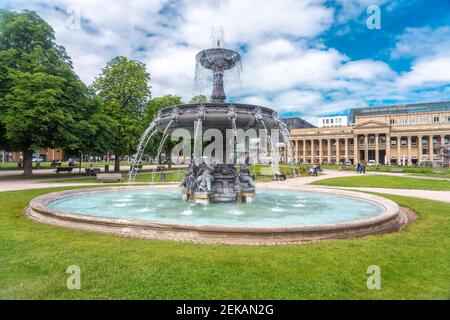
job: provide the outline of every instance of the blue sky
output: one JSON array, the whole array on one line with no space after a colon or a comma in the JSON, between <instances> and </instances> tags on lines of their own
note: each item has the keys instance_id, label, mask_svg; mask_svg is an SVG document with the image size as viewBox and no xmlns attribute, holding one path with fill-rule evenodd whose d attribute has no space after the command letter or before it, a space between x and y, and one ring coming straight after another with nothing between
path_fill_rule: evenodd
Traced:
<instances>
[{"instance_id":1,"label":"blue sky","mask_svg":"<svg viewBox=\"0 0 450 320\"><path fill-rule=\"evenodd\" d=\"M211 29L221 27L225 30L225 46L240 51L243 59L243 71L238 82L227 81L226 90L229 100L265 105L275 109L285 116L301 116L313 122L317 116L343 114L350 108L372 105L448 100L450 96L450 0L271 0L262 2L258 0L230 0L226 1L200 0L108 0L42 0L38 1L2 0L0 7L13 10L30 9L40 13L55 29L57 42L65 46L72 58L75 69L85 83L90 84L107 62L118 54L145 62L152 77L152 93L154 97L166 94L180 95L186 100L198 93L208 94L210 89L206 86L199 88L194 85L195 55L200 49L211 46ZM366 23L368 5L378 5L381 11L381 29L368 30Z\"/></svg>"}]
</instances>

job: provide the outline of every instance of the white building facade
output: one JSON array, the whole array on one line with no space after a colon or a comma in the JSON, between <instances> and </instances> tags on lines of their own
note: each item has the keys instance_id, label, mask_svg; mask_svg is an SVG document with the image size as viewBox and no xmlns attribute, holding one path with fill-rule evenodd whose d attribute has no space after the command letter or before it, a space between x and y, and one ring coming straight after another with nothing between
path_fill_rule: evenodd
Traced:
<instances>
[{"instance_id":1,"label":"white building facade","mask_svg":"<svg viewBox=\"0 0 450 320\"><path fill-rule=\"evenodd\" d=\"M320 128L327 127L338 127L347 126L348 124L348 117L346 116L335 116L331 117L322 117L318 118L318 125L316 125Z\"/></svg>"}]
</instances>

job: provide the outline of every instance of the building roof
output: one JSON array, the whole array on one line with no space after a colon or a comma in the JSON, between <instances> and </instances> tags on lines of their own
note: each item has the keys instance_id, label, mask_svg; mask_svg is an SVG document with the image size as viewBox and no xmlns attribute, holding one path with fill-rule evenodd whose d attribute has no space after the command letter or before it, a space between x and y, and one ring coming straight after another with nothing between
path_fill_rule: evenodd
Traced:
<instances>
[{"instance_id":1,"label":"building roof","mask_svg":"<svg viewBox=\"0 0 450 320\"><path fill-rule=\"evenodd\" d=\"M384 115L393 114L412 113L421 112L442 111L446 111L450 110L450 101L446 101L442 102L432 102L424 103L406 104L402 104L383 106L377 106L361 108L355 108L350 110L349 123L354 123L356 116L361 116Z\"/></svg>"},{"instance_id":2,"label":"building roof","mask_svg":"<svg viewBox=\"0 0 450 320\"><path fill-rule=\"evenodd\" d=\"M282 121L287 125L289 130L293 129L294 128L314 128L315 126L303 119L299 117L289 117L287 118L281 118Z\"/></svg>"}]
</instances>

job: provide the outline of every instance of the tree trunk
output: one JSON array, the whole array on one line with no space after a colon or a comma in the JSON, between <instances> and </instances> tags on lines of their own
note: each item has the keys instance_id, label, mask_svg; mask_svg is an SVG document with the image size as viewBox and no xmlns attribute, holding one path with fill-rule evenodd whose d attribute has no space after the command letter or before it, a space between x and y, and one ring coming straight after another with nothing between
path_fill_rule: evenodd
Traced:
<instances>
[{"instance_id":1,"label":"tree trunk","mask_svg":"<svg viewBox=\"0 0 450 320\"><path fill-rule=\"evenodd\" d=\"M120 156L116 154L115 157L115 163L114 170L115 172L119 172L120 170Z\"/></svg>"},{"instance_id":2,"label":"tree trunk","mask_svg":"<svg viewBox=\"0 0 450 320\"><path fill-rule=\"evenodd\" d=\"M24 176L32 176L32 163L33 151L31 150L25 150L27 151L23 151L23 162Z\"/></svg>"},{"instance_id":3,"label":"tree trunk","mask_svg":"<svg viewBox=\"0 0 450 320\"><path fill-rule=\"evenodd\" d=\"M79 173L81 176L81 170L83 157L83 153L81 152L80 153L79 169Z\"/></svg>"}]
</instances>

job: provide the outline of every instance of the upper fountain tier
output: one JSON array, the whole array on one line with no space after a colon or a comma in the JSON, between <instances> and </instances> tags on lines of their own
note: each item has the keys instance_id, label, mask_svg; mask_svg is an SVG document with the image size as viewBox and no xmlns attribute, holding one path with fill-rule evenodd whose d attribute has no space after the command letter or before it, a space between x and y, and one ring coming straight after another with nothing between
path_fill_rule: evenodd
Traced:
<instances>
[{"instance_id":1,"label":"upper fountain tier","mask_svg":"<svg viewBox=\"0 0 450 320\"><path fill-rule=\"evenodd\" d=\"M225 102L226 98L224 90L223 79L223 75L224 71L229 70L237 66L241 61L241 57L239 53L233 50L220 47L220 41L217 42L217 47L203 50L199 52L196 56L196 62L205 68L213 71L213 88L211 96L211 102L216 103L221 103Z\"/></svg>"},{"instance_id":2,"label":"upper fountain tier","mask_svg":"<svg viewBox=\"0 0 450 320\"><path fill-rule=\"evenodd\" d=\"M215 71L221 71L228 70L233 68L241 61L241 57L239 53L233 50L217 47L215 48L205 49L199 52L196 56L196 61L200 63L204 68Z\"/></svg>"}]
</instances>

